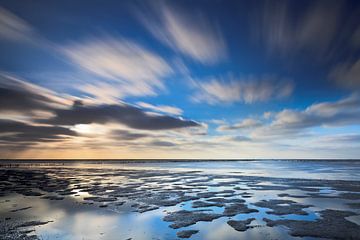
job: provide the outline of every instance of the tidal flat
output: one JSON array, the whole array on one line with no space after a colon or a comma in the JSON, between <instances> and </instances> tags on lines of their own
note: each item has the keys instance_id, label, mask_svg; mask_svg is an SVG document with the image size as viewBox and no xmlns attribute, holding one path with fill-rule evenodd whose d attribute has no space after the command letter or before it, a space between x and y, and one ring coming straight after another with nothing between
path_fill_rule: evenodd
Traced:
<instances>
[{"instance_id":1,"label":"tidal flat","mask_svg":"<svg viewBox=\"0 0 360 240\"><path fill-rule=\"evenodd\" d=\"M126 240L133 239L215 239L360 239L360 161L331 160L327 161L293 160L223 161L67 161L43 160L41 161L1 161L0 166L0 239L122 239Z\"/></svg>"}]
</instances>

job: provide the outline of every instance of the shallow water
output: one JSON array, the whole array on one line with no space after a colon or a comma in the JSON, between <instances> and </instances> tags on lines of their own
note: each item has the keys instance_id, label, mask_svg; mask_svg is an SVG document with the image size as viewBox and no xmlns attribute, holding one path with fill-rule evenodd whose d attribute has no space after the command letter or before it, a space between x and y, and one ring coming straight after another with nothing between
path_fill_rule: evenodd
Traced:
<instances>
[{"instance_id":1,"label":"shallow water","mask_svg":"<svg viewBox=\"0 0 360 240\"><path fill-rule=\"evenodd\" d=\"M135 162L131 163L112 161L81 162L75 161L3 162L0 168L0 212L2 225L13 226L17 231L34 230L27 236L34 235L47 239L178 239L177 234L184 230L199 230L190 239L316 239L321 237L334 238L318 233L294 234L294 229L285 224L280 224L282 220L306 221L316 223L326 216L324 210L336 210L341 213L347 211L351 215L333 225L340 230L359 228L360 208L360 161L285 161L267 160L258 161ZM184 225L184 221L199 211L215 217L210 221L194 221ZM239 231L228 224L229 220L245 220L254 218L244 229ZM31 221L52 221L42 225L16 228L19 224ZM191 211L187 216L180 215L173 221L166 221L166 216L171 216L181 210ZM215 198L221 198L224 202L209 206L210 201ZM197 207L194 205L198 200L209 205ZM270 227L266 219L280 222ZM234 213L229 210L233 204L239 204ZM44 199L49 196L64 198L61 200ZM174 224L181 227L175 229L171 228ZM279 201L274 205L272 200Z\"/></svg>"}]
</instances>

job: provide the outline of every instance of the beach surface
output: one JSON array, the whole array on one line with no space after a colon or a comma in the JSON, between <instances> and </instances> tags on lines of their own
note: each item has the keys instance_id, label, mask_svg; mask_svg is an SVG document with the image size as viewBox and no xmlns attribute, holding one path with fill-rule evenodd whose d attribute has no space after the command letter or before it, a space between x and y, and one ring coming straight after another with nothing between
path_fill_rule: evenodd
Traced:
<instances>
[{"instance_id":1,"label":"beach surface","mask_svg":"<svg viewBox=\"0 0 360 240\"><path fill-rule=\"evenodd\" d=\"M360 161L352 160L291 160L211 161L65 161L41 160L43 161L1 161L0 166L0 239L173 239L319 239L360 239Z\"/></svg>"}]
</instances>

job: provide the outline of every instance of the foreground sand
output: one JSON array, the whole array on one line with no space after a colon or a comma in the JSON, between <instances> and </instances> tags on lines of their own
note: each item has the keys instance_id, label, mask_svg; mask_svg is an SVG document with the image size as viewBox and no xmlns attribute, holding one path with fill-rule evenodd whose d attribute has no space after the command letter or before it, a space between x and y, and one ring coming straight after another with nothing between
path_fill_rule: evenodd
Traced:
<instances>
[{"instance_id":1,"label":"foreground sand","mask_svg":"<svg viewBox=\"0 0 360 240\"><path fill-rule=\"evenodd\" d=\"M99 168L95 165L89 168L82 168L62 166L20 167L4 167L0 169L1 239L154 239L175 239L180 238L203 239L239 239L260 238L264 239L315 238L340 239L360 239L360 181L355 181L287 178L248 176L236 170L225 173L212 173L199 171L166 169L126 169L106 167ZM68 224L78 224L76 229ZM91 225L98 229L90 229Z\"/></svg>"}]
</instances>

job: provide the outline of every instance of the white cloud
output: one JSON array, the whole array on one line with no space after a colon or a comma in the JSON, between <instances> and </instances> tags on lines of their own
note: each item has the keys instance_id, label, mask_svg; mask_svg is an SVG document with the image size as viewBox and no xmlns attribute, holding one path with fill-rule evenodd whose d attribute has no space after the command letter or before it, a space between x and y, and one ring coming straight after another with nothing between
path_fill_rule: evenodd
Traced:
<instances>
[{"instance_id":1,"label":"white cloud","mask_svg":"<svg viewBox=\"0 0 360 240\"><path fill-rule=\"evenodd\" d=\"M269 111L263 113L263 118L266 119L270 119L273 114L273 112Z\"/></svg>"},{"instance_id":2,"label":"white cloud","mask_svg":"<svg viewBox=\"0 0 360 240\"><path fill-rule=\"evenodd\" d=\"M274 115L274 120L268 125L256 129L251 133L252 137L258 138L277 137L290 137L308 136L309 132L309 129L317 127L335 127L353 125L360 125L360 97L357 95L352 95L348 97L335 102L324 102L311 105L303 110L285 109L275 114Z\"/></svg>"},{"instance_id":3,"label":"white cloud","mask_svg":"<svg viewBox=\"0 0 360 240\"><path fill-rule=\"evenodd\" d=\"M158 112L171 114L176 115L180 115L184 112L181 109L176 107L164 105L158 105L156 106L148 103L142 102L137 102L136 105L140 106L140 107L152 110Z\"/></svg>"},{"instance_id":4,"label":"white cloud","mask_svg":"<svg viewBox=\"0 0 360 240\"><path fill-rule=\"evenodd\" d=\"M192 99L194 102L205 102L209 104L230 103L237 102L252 103L265 101L274 98L281 99L290 96L294 87L292 82L288 80L280 80L267 76L257 79L251 76L249 77L236 79L232 78L230 80L226 81L222 79L212 79L208 81L192 81L196 91Z\"/></svg>"},{"instance_id":5,"label":"white cloud","mask_svg":"<svg viewBox=\"0 0 360 240\"><path fill-rule=\"evenodd\" d=\"M143 13L138 13L139 18L144 25L155 37L175 50L204 64L212 64L224 59L227 55L226 46L221 33L217 27L208 20L204 14L197 12L196 13L189 11L186 12L173 6L171 7L161 2L156 2L159 4L154 7L156 10L152 17Z\"/></svg>"},{"instance_id":6,"label":"white cloud","mask_svg":"<svg viewBox=\"0 0 360 240\"><path fill-rule=\"evenodd\" d=\"M231 125L221 125L216 129L219 131L235 130L246 129L252 129L261 126L262 124L261 122L255 119L249 118L247 118L235 124Z\"/></svg>"},{"instance_id":7,"label":"white cloud","mask_svg":"<svg viewBox=\"0 0 360 240\"><path fill-rule=\"evenodd\" d=\"M102 38L94 38L81 42L71 44L65 47L61 48L62 52L77 66L81 69L104 79L94 83L88 83L95 86L86 85L83 90L96 97L108 98L107 100L117 97L114 91L110 91L110 96L103 96L104 93L96 94L96 87L100 90L102 85L107 91L111 83L118 93L118 97L133 96L156 95L156 90L165 88L163 81L167 77L172 73L172 70L163 58L133 42L121 38L107 37Z\"/></svg>"}]
</instances>

